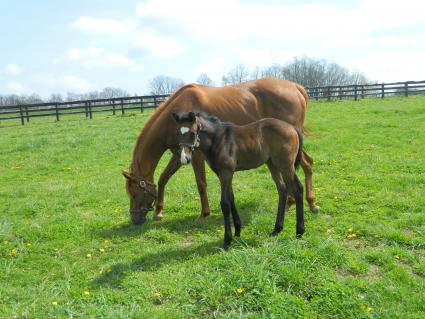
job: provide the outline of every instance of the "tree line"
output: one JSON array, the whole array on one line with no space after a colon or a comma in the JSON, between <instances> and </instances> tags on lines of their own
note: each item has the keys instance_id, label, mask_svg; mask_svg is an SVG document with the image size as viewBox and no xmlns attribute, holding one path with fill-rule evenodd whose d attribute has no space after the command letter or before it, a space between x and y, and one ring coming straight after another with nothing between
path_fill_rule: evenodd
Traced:
<instances>
[{"instance_id":1,"label":"tree line","mask_svg":"<svg viewBox=\"0 0 425 319\"><path fill-rule=\"evenodd\" d=\"M351 71L335 63L324 60L319 60L306 57L298 57L293 59L290 63L284 65L276 64L261 68L260 67L250 68L243 64L237 65L222 76L220 85L225 86L266 77L272 77L284 79L299 83L308 87L339 85L362 84L366 84L371 83L362 72ZM42 99L38 94L26 95L0 95L0 105L7 105L24 104L48 102L66 102L78 100L85 100L105 98L124 97L131 96L128 92L119 88L107 87L100 91L93 91L83 94L78 94L69 92L64 96L60 94L53 94L47 99ZM158 75L149 81L148 87L149 93L153 95L170 94L185 84L184 80L164 75ZM205 73L201 73L197 78L195 82L201 84L214 86L217 84Z\"/></svg>"},{"instance_id":2,"label":"tree line","mask_svg":"<svg viewBox=\"0 0 425 319\"><path fill-rule=\"evenodd\" d=\"M47 103L51 102L56 103L76 101L82 100L105 99L120 97L127 97L131 96L128 92L122 89L118 88L111 87L107 87L99 91L96 90L81 94L71 92L67 92L65 95L59 93L55 94L51 94L48 98L42 98L39 94L23 95L12 94L6 95L0 95L0 105L15 105L26 104Z\"/></svg>"},{"instance_id":3,"label":"tree line","mask_svg":"<svg viewBox=\"0 0 425 319\"><path fill-rule=\"evenodd\" d=\"M270 77L285 79L302 84L303 86L310 87L338 85L365 84L371 83L362 72L351 71L335 63L324 60L319 60L306 57L300 58L295 58L289 63L285 65L275 64L263 68L257 67L250 69L246 65L242 64L237 65L224 75L222 76L221 85L224 86L261 78ZM149 81L149 89L151 94L170 94L180 87L184 85L184 81L180 79L162 75L160 75ZM201 73L196 80L196 83L207 85L217 85L206 73Z\"/></svg>"}]
</instances>

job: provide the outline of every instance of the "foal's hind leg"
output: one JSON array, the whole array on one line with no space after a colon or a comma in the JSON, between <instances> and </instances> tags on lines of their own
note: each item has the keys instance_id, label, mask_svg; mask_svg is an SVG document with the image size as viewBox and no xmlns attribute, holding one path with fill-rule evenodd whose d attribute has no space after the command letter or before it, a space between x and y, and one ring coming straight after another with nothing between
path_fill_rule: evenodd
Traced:
<instances>
[{"instance_id":1,"label":"foal's hind leg","mask_svg":"<svg viewBox=\"0 0 425 319\"><path fill-rule=\"evenodd\" d=\"M319 213L320 212L320 208L316 203L313 188L312 174L313 174L312 168L313 166L313 158L310 156L303 150L302 153L301 165L303 169L305 175L306 195L306 199L309 204L309 205L311 212L315 213Z\"/></svg>"},{"instance_id":2,"label":"foal's hind leg","mask_svg":"<svg viewBox=\"0 0 425 319\"><path fill-rule=\"evenodd\" d=\"M236 237L240 237L241 227L241 221L235 205L235 200L233 190L232 188L231 193L230 203L231 205L231 211L234 225L235 229L235 235Z\"/></svg>"},{"instance_id":3,"label":"foal's hind leg","mask_svg":"<svg viewBox=\"0 0 425 319\"><path fill-rule=\"evenodd\" d=\"M276 218L275 226L273 232L269 235L274 236L279 234L282 230L284 226L285 207L287 199L287 190L285 185L281 174L277 168L273 164L270 160L267 164L273 179L276 185L279 195L279 200Z\"/></svg>"},{"instance_id":4,"label":"foal's hind leg","mask_svg":"<svg viewBox=\"0 0 425 319\"><path fill-rule=\"evenodd\" d=\"M286 186L287 184L289 190L294 196L296 204L296 237L299 238L303 235L305 230L304 225L304 219L303 196L303 187L296 174L294 169L286 169L282 171L282 175L284 179Z\"/></svg>"}]
</instances>

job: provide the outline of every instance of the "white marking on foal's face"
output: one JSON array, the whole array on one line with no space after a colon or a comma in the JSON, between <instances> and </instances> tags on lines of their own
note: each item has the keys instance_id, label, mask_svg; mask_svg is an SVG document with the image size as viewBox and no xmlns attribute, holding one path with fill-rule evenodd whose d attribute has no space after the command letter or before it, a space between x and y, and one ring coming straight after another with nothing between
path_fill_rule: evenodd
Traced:
<instances>
[{"instance_id":1,"label":"white marking on foal's face","mask_svg":"<svg viewBox=\"0 0 425 319\"><path fill-rule=\"evenodd\" d=\"M189 132L190 129L187 127L182 126L180 129L181 134L185 134L185 133Z\"/></svg>"},{"instance_id":2,"label":"white marking on foal's face","mask_svg":"<svg viewBox=\"0 0 425 319\"><path fill-rule=\"evenodd\" d=\"M182 164L185 165L189 164L189 160L187 159L190 157L186 156L186 154L184 148L184 146L181 151L181 155L180 159Z\"/></svg>"}]
</instances>

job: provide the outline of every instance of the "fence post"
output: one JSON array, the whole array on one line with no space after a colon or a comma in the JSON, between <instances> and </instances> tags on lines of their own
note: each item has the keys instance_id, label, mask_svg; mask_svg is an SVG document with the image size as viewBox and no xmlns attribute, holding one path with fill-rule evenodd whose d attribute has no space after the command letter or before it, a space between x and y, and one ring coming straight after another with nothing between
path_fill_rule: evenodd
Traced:
<instances>
[{"instance_id":1,"label":"fence post","mask_svg":"<svg viewBox=\"0 0 425 319\"><path fill-rule=\"evenodd\" d=\"M157 103L156 96L154 96L154 107L156 108L157 107Z\"/></svg>"},{"instance_id":2,"label":"fence post","mask_svg":"<svg viewBox=\"0 0 425 319\"><path fill-rule=\"evenodd\" d=\"M59 114L58 107L58 103L56 103L55 106L56 120L59 121Z\"/></svg>"},{"instance_id":3,"label":"fence post","mask_svg":"<svg viewBox=\"0 0 425 319\"><path fill-rule=\"evenodd\" d=\"M91 103L89 100L88 104L89 118L92 119L92 108Z\"/></svg>"},{"instance_id":4,"label":"fence post","mask_svg":"<svg viewBox=\"0 0 425 319\"><path fill-rule=\"evenodd\" d=\"M361 88L361 97L363 100L365 96L364 93L364 85L362 85Z\"/></svg>"},{"instance_id":5,"label":"fence post","mask_svg":"<svg viewBox=\"0 0 425 319\"><path fill-rule=\"evenodd\" d=\"M383 84L382 82L381 87L381 98L384 98L385 96L384 82Z\"/></svg>"},{"instance_id":6,"label":"fence post","mask_svg":"<svg viewBox=\"0 0 425 319\"><path fill-rule=\"evenodd\" d=\"M341 101L342 99L342 86L339 86L338 91L338 96Z\"/></svg>"},{"instance_id":7,"label":"fence post","mask_svg":"<svg viewBox=\"0 0 425 319\"><path fill-rule=\"evenodd\" d=\"M124 102L122 98L121 101L121 112L123 117L125 113L124 108Z\"/></svg>"},{"instance_id":8,"label":"fence post","mask_svg":"<svg viewBox=\"0 0 425 319\"><path fill-rule=\"evenodd\" d=\"M30 119L28 108L28 106L25 106L25 110L27 123L29 122L29 117Z\"/></svg>"},{"instance_id":9,"label":"fence post","mask_svg":"<svg viewBox=\"0 0 425 319\"><path fill-rule=\"evenodd\" d=\"M87 119L89 115L88 114L88 102L85 102L84 105L85 111L85 115Z\"/></svg>"},{"instance_id":10,"label":"fence post","mask_svg":"<svg viewBox=\"0 0 425 319\"><path fill-rule=\"evenodd\" d=\"M140 108L141 112L144 112L143 102L143 98L140 98L141 110Z\"/></svg>"},{"instance_id":11,"label":"fence post","mask_svg":"<svg viewBox=\"0 0 425 319\"><path fill-rule=\"evenodd\" d=\"M405 83L404 87L405 85L404 91L405 89L405 97L408 97L408 82L405 82Z\"/></svg>"},{"instance_id":12,"label":"fence post","mask_svg":"<svg viewBox=\"0 0 425 319\"><path fill-rule=\"evenodd\" d=\"M22 106L20 104L19 109L20 109L21 123L23 125L25 125L24 115Z\"/></svg>"},{"instance_id":13,"label":"fence post","mask_svg":"<svg viewBox=\"0 0 425 319\"><path fill-rule=\"evenodd\" d=\"M354 85L354 89L355 101L359 100L358 99L357 86L358 85Z\"/></svg>"},{"instance_id":14,"label":"fence post","mask_svg":"<svg viewBox=\"0 0 425 319\"><path fill-rule=\"evenodd\" d=\"M116 115L116 109L115 100L112 101L113 109L113 115Z\"/></svg>"},{"instance_id":15,"label":"fence post","mask_svg":"<svg viewBox=\"0 0 425 319\"><path fill-rule=\"evenodd\" d=\"M330 87L329 85L326 89L327 95L327 100L330 101L331 99Z\"/></svg>"}]
</instances>

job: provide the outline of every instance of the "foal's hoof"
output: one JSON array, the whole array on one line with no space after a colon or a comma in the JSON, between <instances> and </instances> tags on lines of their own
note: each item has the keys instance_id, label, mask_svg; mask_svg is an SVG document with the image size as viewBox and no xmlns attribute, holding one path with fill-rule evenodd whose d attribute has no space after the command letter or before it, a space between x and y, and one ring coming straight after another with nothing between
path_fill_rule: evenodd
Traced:
<instances>
[{"instance_id":1,"label":"foal's hoof","mask_svg":"<svg viewBox=\"0 0 425 319\"><path fill-rule=\"evenodd\" d=\"M314 206L316 207L310 208L311 213L316 214L320 213L320 207L318 206Z\"/></svg>"},{"instance_id":2,"label":"foal's hoof","mask_svg":"<svg viewBox=\"0 0 425 319\"><path fill-rule=\"evenodd\" d=\"M154 214L152 218L153 221L161 221L163 217L162 214Z\"/></svg>"}]
</instances>

